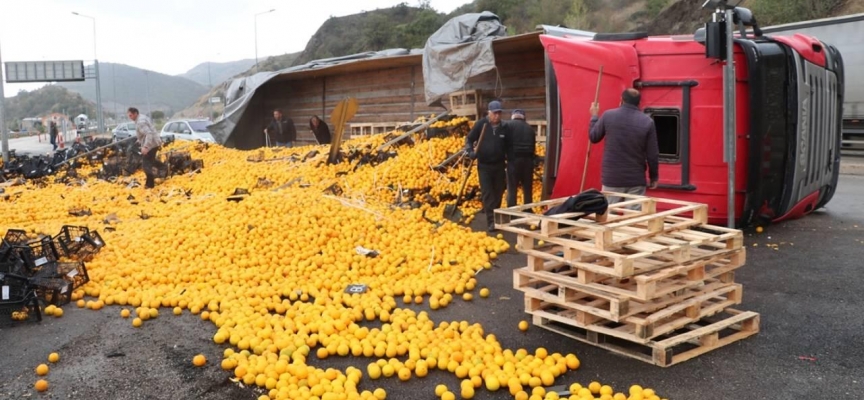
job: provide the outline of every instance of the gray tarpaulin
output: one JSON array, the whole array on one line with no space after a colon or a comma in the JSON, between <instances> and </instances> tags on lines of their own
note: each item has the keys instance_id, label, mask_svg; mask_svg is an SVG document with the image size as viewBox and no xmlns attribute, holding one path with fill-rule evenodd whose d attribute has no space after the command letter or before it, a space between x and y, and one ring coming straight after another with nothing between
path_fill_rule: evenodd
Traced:
<instances>
[{"instance_id":1,"label":"gray tarpaulin","mask_svg":"<svg viewBox=\"0 0 864 400\"><path fill-rule=\"evenodd\" d=\"M279 75L292 72L324 68L335 65L367 59L419 54L419 49L410 50L404 49L389 49L375 52L366 52L345 56L311 61L305 64L291 67L273 72L262 72L249 76L234 79L228 85L225 96L226 107L222 118L207 128L218 143L223 144L229 142L239 122L257 89Z\"/></svg>"},{"instance_id":2,"label":"gray tarpaulin","mask_svg":"<svg viewBox=\"0 0 864 400\"><path fill-rule=\"evenodd\" d=\"M481 13L465 14L454 18L447 22L427 40L423 55L423 72L426 103L432 105L446 95L462 89L470 77L495 69L495 58L492 46L494 38L506 35L506 29L495 14L485 11Z\"/></svg>"}]
</instances>

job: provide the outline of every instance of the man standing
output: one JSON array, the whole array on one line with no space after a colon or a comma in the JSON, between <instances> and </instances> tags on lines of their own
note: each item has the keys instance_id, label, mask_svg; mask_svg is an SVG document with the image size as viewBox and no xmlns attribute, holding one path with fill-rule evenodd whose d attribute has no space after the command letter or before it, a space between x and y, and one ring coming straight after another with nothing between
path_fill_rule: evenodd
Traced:
<instances>
[{"instance_id":1,"label":"man standing","mask_svg":"<svg viewBox=\"0 0 864 400\"><path fill-rule=\"evenodd\" d=\"M494 225L494 210L500 208L506 184L506 172L505 168L506 156L506 150L505 141L508 135L508 130L501 120L502 107L500 102L493 101L489 103L487 116L478 120L466 138L466 151L468 156L477 160L477 165L483 208L486 217L487 231L491 232L495 230Z\"/></svg>"},{"instance_id":2,"label":"man standing","mask_svg":"<svg viewBox=\"0 0 864 400\"><path fill-rule=\"evenodd\" d=\"M519 108L512 112L511 119L507 124L510 136L507 141L507 206L512 207L516 205L518 188L521 187L523 192L523 204L528 204L533 201L532 190L536 141L536 135L533 129L525 120L525 112Z\"/></svg>"},{"instance_id":3,"label":"man standing","mask_svg":"<svg viewBox=\"0 0 864 400\"><path fill-rule=\"evenodd\" d=\"M58 146L57 142L58 140L58 131L56 123L57 122L51 121L49 126L50 126L49 130L50 142L53 146L53 150L56 151Z\"/></svg>"},{"instance_id":4,"label":"man standing","mask_svg":"<svg viewBox=\"0 0 864 400\"><path fill-rule=\"evenodd\" d=\"M137 141L141 149L141 153L143 157L143 167L146 177L145 188L153 188L155 185L155 178L159 169L163 168L163 164L156 159L157 153L162 144L159 134L148 117L140 114L138 109L134 107L130 107L127 112L129 119L135 122Z\"/></svg>"},{"instance_id":5,"label":"man standing","mask_svg":"<svg viewBox=\"0 0 864 400\"><path fill-rule=\"evenodd\" d=\"M652 189L657 188L659 161L659 154L655 124L651 118L643 113L639 108L641 96L637 89L624 90L620 107L606 112L598 118L600 104L594 103L590 109L591 117L589 134L591 143L598 143L606 137L606 141L602 163L602 187L603 191L640 195L644 195L646 190L645 170L647 165L649 180L648 186ZM620 197L612 196L608 199L610 204L622 201ZM639 209L635 205L632 209Z\"/></svg>"},{"instance_id":6,"label":"man standing","mask_svg":"<svg viewBox=\"0 0 864 400\"><path fill-rule=\"evenodd\" d=\"M296 139L296 128L292 119L284 117L280 109L273 110L273 120L270 124L264 131L265 135L271 140L275 141L275 145L281 147L293 147L293 144Z\"/></svg>"}]
</instances>

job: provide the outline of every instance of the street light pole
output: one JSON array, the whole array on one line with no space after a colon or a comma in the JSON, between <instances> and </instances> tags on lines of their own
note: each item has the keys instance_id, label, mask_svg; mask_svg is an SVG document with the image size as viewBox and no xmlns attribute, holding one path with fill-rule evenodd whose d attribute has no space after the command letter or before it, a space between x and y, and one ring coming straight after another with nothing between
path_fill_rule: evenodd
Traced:
<instances>
[{"instance_id":1,"label":"street light pole","mask_svg":"<svg viewBox=\"0 0 864 400\"><path fill-rule=\"evenodd\" d=\"M0 56L0 136L2 136L2 157L4 164L9 162L9 154L8 131L5 125L5 121L4 110L3 104L5 100L4 89L3 85L4 81L4 77L2 63L2 56Z\"/></svg>"},{"instance_id":2,"label":"street light pole","mask_svg":"<svg viewBox=\"0 0 864 400\"><path fill-rule=\"evenodd\" d=\"M255 50L256 68L256 72L260 72L258 69L258 58L257 37L257 20L258 16L269 13L270 13L276 10L274 9L269 9L271 10L255 14L255 25L254 23L255 29Z\"/></svg>"},{"instance_id":3,"label":"street light pole","mask_svg":"<svg viewBox=\"0 0 864 400\"><path fill-rule=\"evenodd\" d=\"M149 71L145 71L146 95L147 101L148 112L148 116L152 121L152 111L150 103L149 79Z\"/></svg>"},{"instance_id":4,"label":"street light pole","mask_svg":"<svg viewBox=\"0 0 864 400\"><path fill-rule=\"evenodd\" d=\"M104 132L104 122L102 106L101 89L101 75L99 71L99 66L97 50L96 21L94 17L81 14L73 11L72 14L78 16L91 19L93 23L93 33L94 55L94 67L97 104L97 108L98 130L100 134Z\"/></svg>"}]
</instances>

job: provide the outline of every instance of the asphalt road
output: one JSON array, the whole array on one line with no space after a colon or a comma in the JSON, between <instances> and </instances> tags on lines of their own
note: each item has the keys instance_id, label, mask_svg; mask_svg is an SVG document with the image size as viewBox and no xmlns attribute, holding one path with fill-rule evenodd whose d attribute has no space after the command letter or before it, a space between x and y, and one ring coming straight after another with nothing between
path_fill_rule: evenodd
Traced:
<instances>
[{"instance_id":1,"label":"asphalt road","mask_svg":"<svg viewBox=\"0 0 864 400\"><path fill-rule=\"evenodd\" d=\"M516 328L519 320L531 320L523 311L522 293L512 289L512 269L525 265L525 257L513 252L503 255L492 270L479 273L480 286L490 287L492 296L467 303L460 300L430 315L436 320L480 322L489 333L494 333L505 347L534 349L542 345L552 352L575 352L581 359L582 367L559 378L555 384L586 383L597 380L621 390L635 383L656 389L664 397L683 400L698 399L860 399L864 390L864 293L860 288L864 255L864 176L841 176L838 192L830 205L807 218L770 226L762 234L747 233L748 262L736 275L736 281L744 285L744 303L737 308L761 313L761 332L755 336L666 369L616 355L536 327L523 334ZM100 311L79 310L73 306L65 306L65 317L0 331L0 399L256 399L258 391L238 388L218 366L222 347L211 343L214 327L191 316L174 317L165 309L160 317L137 329L119 317L119 307L107 307ZM360 382L361 389L386 388L390 399L434 399L434 386L442 382L458 391L458 380L452 375L435 370L425 378L402 382L394 378ZM54 350L62 355L48 376L51 387L46 394L38 394L30 388L37 378L32 370ZM329 357L324 363L311 356L309 361L324 367L366 366L370 359ZM206 368L192 368L190 359L196 353L204 353L210 361ZM506 394L478 390L476 399L510 398Z\"/></svg>"}]
</instances>

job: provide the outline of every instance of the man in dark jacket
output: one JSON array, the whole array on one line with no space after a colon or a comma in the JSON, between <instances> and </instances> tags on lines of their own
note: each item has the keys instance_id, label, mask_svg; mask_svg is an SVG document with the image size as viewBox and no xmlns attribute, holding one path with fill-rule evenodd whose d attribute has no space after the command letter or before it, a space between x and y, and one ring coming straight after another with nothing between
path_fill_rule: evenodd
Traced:
<instances>
[{"instance_id":1,"label":"man in dark jacket","mask_svg":"<svg viewBox=\"0 0 864 400\"><path fill-rule=\"evenodd\" d=\"M328 126L326 122L322 121L317 115L313 115L310 119L310 129L315 137L319 144L330 144L332 139L330 131Z\"/></svg>"},{"instance_id":2,"label":"man in dark jacket","mask_svg":"<svg viewBox=\"0 0 864 400\"><path fill-rule=\"evenodd\" d=\"M656 130L653 120L639 109L641 94L635 89L626 89L622 95L621 107L606 112L598 118L599 104L593 103L590 109L591 116L590 125L590 142L598 143L606 138L602 164L602 181L603 191L642 195L646 192L645 170L647 165L649 180L648 188L656 189L658 180L659 154ZM611 196L609 200L610 204L621 201L621 197ZM638 209L638 205L630 208Z\"/></svg>"},{"instance_id":3,"label":"man in dark jacket","mask_svg":"<svg viewBox=\"0 0 864 400\"><path fill-rule=\"evenodd\" d=\"M501 120L502 107L500 102L494 101L489 103L487 116L478 120L466 138L466 150L469 157L477 160L477 167L484 213L486 217L487 231L494 232L494 210L500 208L506 185L506 147L505 142L508 135L508 130ZM486 127L481 141L480 137L484 126ZM480 142L475 153L475 147L478 141Z\"/></svg>"},{"instance_id":4,"label":"man in dark jacket","mask_svg":"<svg viewBox=\"0 0 864 400\"><path fill-rule=\"evenodd\" d=\"M58 131L56 123L53 121L51 121L49 127L50 125L49 132L50 142L53 146L53 150L56 151L58 146L57 142L58 138Z\"/></svg>"},{"instance_id":5,"label":"man in dark jacket","mask_svg":"<svg viewBox=\"0 0 864 400\"><path fill-rule=\"evenodd\" d=\"M276 109L273 113L274 119L264 131L265 134L270 141L275 142L275 146L286 147L293 147L294 142L296 139L296 128L292 119L284 117L281 110Z\"/></svg>"},{"instance_id":6,"label":"man in dark jacket","mask_svg":"<svg viewBox=\"0 0 864 400\"><path fill-rule=\"evenodd\" d=\"M507 122L509 136L507 142L507 207L517 206L517 191L520 186L523 192L523 204L528 204L533 201L532 192L536 137L534 130L525 120L525 114L523 110L517 109L512 112L511 120Z\"/></svg>"}]
</instances>

